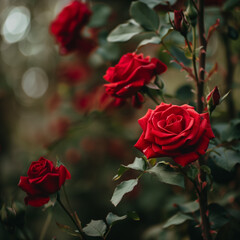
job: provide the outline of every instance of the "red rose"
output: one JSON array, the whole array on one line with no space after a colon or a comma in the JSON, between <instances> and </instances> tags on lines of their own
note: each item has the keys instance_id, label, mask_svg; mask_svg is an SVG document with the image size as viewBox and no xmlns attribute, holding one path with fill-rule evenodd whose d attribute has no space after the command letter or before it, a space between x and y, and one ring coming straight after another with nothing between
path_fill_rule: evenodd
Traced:
<instances>
[{"instance_id":1,"label":"red rose","mask_svg":"<svg viewBox=\"0 0 240 240\"><path fill-rule=\"evenodd\" d=\"M186 105L179 106L170 104L161 103L154 111L149 109L146 115L138 121L143 131L142 135L134 146L144 153L148 158L159 157L172 157L174 161L182 166L184 166L198 159L200 155L205 154L209 143L209 139L214 138L209 119L209 114L207 113L200 114L196 112L192 106Z\"/></svg>"},{"instance_id":2,"label":"red rose","mask_svg":"<svg viewBox=\"0 0 240 240\"><path fill-rule=\"evenodd\" d=\"M220 95L217 85L208 95L206 101L207 99L207 104L210 111L211 112L215 109L218 104L219 106L221 96Z\"/></svg>"},{"instance_id":3,"label":"red rose","mask_svg":"<svg viewBox=\"0 0 240 240\"><path fill-rule=\"evenodd\" d=\"M32 162L27 173L27 177L21 175L18 186L27 193L27 198L26 196L24 200L26 205L30 205L35 207L39 207L45 204L50 200L49 195L54 193L58 191L64 183L66 179L70 179L71 176L68 170L62 165L59 167L55 167L52 162L42 157L37 161Z\"/></svg>"},{"instance_id":4,"label":"red rose","mask_svg":"<svg viewBox=\"0 0 240 240\"><path fill-rule=\"evenodd\" d=\"M81 45L82 41L80 34L80 32L82 29L88 22L91 15L91 12L86 4L79 1L74 1L64 8L63 9L57 17L52 23L50 27L50 31L55 37L60 46L60 51L64 54L77 49Z\"/></svg>"},{"instance_id":5,"label":"red rose","mask_svg":"<svg viewBox=\"0 0 240 240\"><path fill-rule=\"evenodd\" d=\"M106 89L106 93L116 98L118 98L124 101L129 97L133 97L133 102L136 103L142 102L142 97L139 96L138 92L143 86L147 84L158 75L166 71L167 66L159 60L155 58L150 59L150 57L143 58L143 54L129 53L122 56L118 64L113 67L109 67L107 71L103 78L110 83L104 85Z\"/></svg>"},{"instance_id":6,"label":"red rose","mask_svg":"<svg viewBox=\"0 0 240 240\"><path fill-rule=\"evenodd\" d=\"M184 17L183 12L182 10L178 11L180 10L174 10L174 26L177 31L181 31L182 23Z\"/></svg>"},{"instance_id":7,"label":"red rose","mask_svg":"<svg viewBox=\"0 0 240 240\"><path fill-rule=\"evenodd\" d=\"M215 86L215 88L208 94L207 99L208 104L211 99L212 99L213 103L215 106L219 104L220 96L220 94L217 86Z\"/></svg>"},{"instance_id":8,"label":"red rose","mask_svg":"<svg viewBox=\"0 0 240 240\"><path fill-rule=\"evenodd\" d=\"M186 21L185 18L183 11L184 10L174 10L174 24L173 24L176 31L178 31L185 37L188 32L188 26Z\"/></svg>"}]
</instances>

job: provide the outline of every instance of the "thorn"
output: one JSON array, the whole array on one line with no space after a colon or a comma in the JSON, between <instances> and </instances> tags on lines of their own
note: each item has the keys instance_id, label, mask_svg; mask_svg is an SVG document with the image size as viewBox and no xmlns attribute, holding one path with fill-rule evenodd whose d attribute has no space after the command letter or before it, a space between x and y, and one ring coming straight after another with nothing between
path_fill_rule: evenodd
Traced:
<instances>
[{"instance_id":1,"label":"thorn","mask_svg":"<svg viewBox=\"0 0 240 240\"><path fill-rule=\"evenodd\" d=\"M209 210L206 211L206 216L209 217Z\"/></svg>"},{"instance_id":2,"label":"thorn","mask_svg":"<svg viewBox=\"0 0 240 240\"><path fill-rule=\"evenodd\" d=\"M207 186L207 182L206 181L202 183L202 189L203 189Z\"/></svg>"}]
</instances>

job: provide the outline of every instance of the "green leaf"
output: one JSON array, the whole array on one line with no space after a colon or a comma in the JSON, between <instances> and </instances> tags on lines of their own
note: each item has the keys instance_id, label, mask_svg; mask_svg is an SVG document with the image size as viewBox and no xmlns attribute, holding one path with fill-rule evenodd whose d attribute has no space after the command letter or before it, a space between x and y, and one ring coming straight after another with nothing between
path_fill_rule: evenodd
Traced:
<instances>
[{"instance_id":1,"label":"green leaf","mask_svg":"<svg viewBox=\"0 0 240 240\"><path fill-rule=\"evenodd\" d=\"M173 171L171 167L166 165L162 163L159 163L150 169L145 172L148 172L156 175L160 181L169 184L179 186L183 188L184 188L184 176L179 173L180 172Z\"/></svg>"},{"instance_id":2,"label":"green leaf","mask_svg":"<svg viewBox=\"0 0 240 240\"><path fill-rule=\"evenodd\" d=\"M218 104L220 104L227 98L231 91L229 91L222 97L221 97L219 101L221 102Z\"/></svg>"},{"instance_id":3,"label":"green leaf","mask_svg":"<svg viewBox=\"0 0 240 240\"><path fill-rule=\"evenodd\" d=\"M114 206L117 206L122 199L125 194L131 192L138 183L138 179L132 179L130 180L121 182L115 189L113 195L111 199L111 203L112 202Z\"/></svg>"},{"instance_id":4,"label":"green leaf","mask_svg":"<svg viewBox=\"0 0 240 240\"><path fill-rule=\"evenodd\" d=\"M179 212L173 216L169 219L168 220L163 226L163 228L167 228L173 225L179 225L187 221L188 220L194 220L193 217L190 216L182 213L180 212Z\"/></svg>"},{"instance_id":5,"label":"green leaf","mask_svg":"<svg viewBox=\"0 0 240 240\"><path fill-rule=\"evenodd\" d=\"M138 48L139 48L145 45L150 44L160 44L161 40L162 39L158 36L153 36L153 37L149 39L145 39L139 43Z\"/></svg>"},{"instance_id":6,"label":"green leaf","mask_svg":"<svg viewBox=\"0 0 240 240\"><path fill-rule=\"evenodd\" d=\"M118 170L118 174L115 176L114 176L113 180L117 180L129 169L131 169L141 171L145 171L147 169L147 165L146 161L142 158L140 158L136 157L133 163L126 166L125 165L121 165L119 169Z\"/></svg>"},{"instance_id":7,"label":"green leaf","mask_svg":"<svg viewBox=\"0 0 240 240\"><path fill-rule=\"evenodd\" d=\"M91 222L90 223L86 225L87 226L83 228L83 231L86 235L96 237L103 237L107 229L107 227L104 221L102 220L91 220Z\"/></svg>"},{"instance_id":8,"label":"green leaf","mask_svg":"<svg viewBox=\"0 0 240 240\"><path fill-rule=\"evenodd\" d=\"M195 180L196 177L198 173L198 168L193 165L191 165L187 171L187 175L191 180Z\"/></svg>"},{"instance_id":9,"label":"green leaf","mask_svg":"<svg viewBox=\"0 0 240 240\"><path fill-rule=\"evenodd\" d=\"M134 36L138 34L143 32L144 30L142 27L133 20L129 20L127 23L121 24L111 31L107 38L108 41L111 42L124 42L129 40Z\"/></svg>"},{"instance_id":10,"label":"green leaf","mask_svg":"<svg viewBox=\"0 0 240 240\"><path fill-rule=\"evenodd\" d=\"M142 158L140 158L136 157L133 163L126 166L124 167L135 170L144 171L147 169L147 165L144 159Z\"/></svg>"},{"instance_id":11,"label":"green leaf","mask_svg":"<svg viewBox=\"0 0 240 240\"><path fill-rule=\"evenodd\" d=\"M224 225L229 222L230 218L230 217L226 209L220 205L215 203L211 203L208 208L209 208L209 217L211 224L211 228L216 230L217 229L221 228Z\"/></svg>"},{"instance_id":12,"label":"green leaf","mask_svg":"<svg viewBox=\"0 0 240 240\"><path fill-rule=\"evenodd\" d=\"M160 35L161 39L162 42L173 30L174 32L174 29L172 28L161 27L159 35Z\"/></svg>"},{"instance_id":13,"label":"green leaf","mask_svg":"<svg viewBox=\"0 0 240 240\"><path fill-rule=\"evenodd\" d=\"M240 4L240 0L228 0L228 2L227 0L223 6L223 10L225 11L228 11L232 9L239 4Z\"/></svg>"},{"instance_id":14,"label":"green leaf","mask_svg":"<svg viewBox=\"0 0 240 240\"><path fill-rule=\"evenodd\" d=\"M186 203L179 205L177 205L179 210L184 213L192 213L198 210L199 208L199 203L197 201L193 201L191 202Z\"/></svg>"},{"instance_id":15,"label":"green leaf","mask_svg":"<svg viewBox=\"0 0 240 240\"><path fill-rule=\"evenodd\" d=\"M150 8L154 8L156 6L160 4L164 5L168 5L167 4L168 1L170 5L172 5L178 0L139 0L139 1L144 3L148 5Z\"/></svg>"},{"instance_id":16,"label":"green leaf","mask_svg":"<svg viewBox=\"0 0 240 240\"><path fill-rule=\"evenodd\" d=\"M136 212L134 211L130 211L132 212L129 212L128 211L127 216L135 221L139 221L140 219L140 218Z\"/></svg>"},{"instance_id":17,"label":"green leaf","mask_svg":"<svg viewBox=\"0 0 240 240\"><path fill-rule=\"evenodd\" d=\"M219 148L218 148L213 152L210 153L210 157L215 164L220 167L230 172L231 171L232 171L236 164L240 164L240 156L239 152L238 152L228 149L221 147Z\"/></svg>"},{"instance_id":18,"label":"green leaf","mask_svg":"<svg viewBox=\"0 0 240 240\"><path fill-rule=\"evenodd\" d=\"M230 124L228 124L228 128L227 126L223 131L221 135L222 140L224 141L228 141L230 142L234 140L239 140L240 138L240 119L234 119L230 121Z\"/></svg>"},{"instance_id":19,"label":"green leaf","mask_svg":"<svg viewBox=\"0 0 240 240\"><path fill-rule=\"evenodd\" d=\"M192 85L188 84L183 84L185 85L180 86L177 90L175 94L177 99L179 99L184 102L187 102L192 100L194 96L194 95L192 91Z\"/></svg>"},{"instance_id":20,"label":"green leaf","mask_svg":"<svg viewBox=\"0 0 240 240\"><path fill-rule=\"evenodd\" d=\"M149 31L157 31L159 26L159 17L157 13L146 5L146 4L142 2L137 1L132 3L130 7L130 14L134 20L135 20L145 29Z\"/></svg>"},{"instance_id":21,"label":"green leaf","mask_svg":"<svg viewBox=\"0 0 240 240\"><path fill-rule=\"evenodd\" d=\"M120 51L119 47L116 43L112 43L106 42L106 43L99 47L96 51L105 61L115 61L119 59Z\"/></svg>"},{"instance_id":22,"label":"green leaf","mask_svg":"<svg viewBox=\"0 0 240 240\"><path fill-rule=\"evenodd\" d=\"M93 13L91 17L90 22L88 24L89 27L96 28L101 27L105 25L106 25L108 19L111 13L111 9L108 5L100 3L93 5L91 9Z\"/></svg>"},{"instance_id":23,"label":"green leaf","mask_svg":"<svg viewBox=\"0 0 240 240\"><path fill-rule=\"evenodd\" d=\"M63 231L72 236L81 237L81 235L78 230L75 230L73 229L69 226L61 224L57 222L56 221L57 226Z\"/></svg>"},{"instance_id":24,"label":"green leaf","mask_svg":"<svg viewBox=\"0 0 240 240\"><path fill-rule=\"evenodd\" d=\"M106 219L106 223L107 221L108 225L113 225L115 222L123 220L127 218L129 216L125 215L121 216L116 215L111 212L107 215Z\"/></svg>"}]
</instances>

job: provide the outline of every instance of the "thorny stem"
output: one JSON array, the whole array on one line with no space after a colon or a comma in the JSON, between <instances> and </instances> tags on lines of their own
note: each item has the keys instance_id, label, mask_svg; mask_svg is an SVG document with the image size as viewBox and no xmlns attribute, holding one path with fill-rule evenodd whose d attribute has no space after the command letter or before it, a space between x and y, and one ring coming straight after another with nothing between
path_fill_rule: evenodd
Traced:
<instances>
[{"instance_id":1,"label":"thorny stem","mask_svg":"<svg viewBox=\"0 0 240 240\"><path fill-rule=\"evenodd\" d=\"M198 18L198 22L199 40L201 48L199 58L199 75L197 85L197 109L199 113L202 113L204 108L202 99L203 97L204 84L205 72L206 52L207 46L207 42L205 36L204 17L204 0L199 0L199 5L198 10L199 8Z\"/></svg>"},{"instance_id":2,"label":"thorny stem","mask_svg":"<svg viewBox=\"0 0 240 240\"><path fill-rule=\"evenodd\" d=\"M61 200L60 197L59 193L57 193L57 200L59 204L69 217L77 229L78 229L79 233L82 233L82 229L80 228L79 227L77 223L76 224L75 220L72 215L64 205ZM81 236L79 236L81 240L83 240L83 237Z\"/></svg>"},{"instance_id":3,"label":"thorny stem","mask_svg":"<svg viewBox=\"0 0 240 240\"><path fill-rule=\"evenodd\" d=\"M208 188L206 187L202 188L202 183L205 182L206 182L206 174L202 168L200 167L205 164L203 163L205 162L203 158L200 158L199 160L200 172L200 183L199 181L200 190L198 194L199 204L200 208L201 224L202 232L202 236L204 240L212 240L210 223L208 213L209 215L208 206Z\"/></svg>"},{"instance_id":4,"label":"thorny stem","mask_svg":"<svg viewBox=\"0 0 240 240\"><path fill-rule=\"evenodd\" d=\"M198 17L198 23L199 39L201 48L200 52L199 61L199 75L197 83L197 109L199 113L202 113L204 108L202 99L203 97L204 84L205 70L206 52L207 46L207 42L205 37L204 16L204 0L199 0L198 3L199 1L198 10L199 8ZM206 181L206 174L201 168L201 166L205 164L205 162L203 158L199 158L200 174L200 181L199 183L200 187L200 191L198 195L200 210L201 221L202 235L204 240L212 240L210 224L208 214L208 190L206 186L202 189L201 184Z\"/></svg>"}]
</instances>

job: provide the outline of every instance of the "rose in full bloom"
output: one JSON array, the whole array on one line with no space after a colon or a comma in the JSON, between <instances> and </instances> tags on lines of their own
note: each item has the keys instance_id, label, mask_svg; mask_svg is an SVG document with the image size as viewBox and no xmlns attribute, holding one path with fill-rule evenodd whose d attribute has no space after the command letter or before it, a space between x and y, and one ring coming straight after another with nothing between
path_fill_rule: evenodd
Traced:
<instances>
[{"instance_id":1,"label":"rose in full bloom","mask_svg":"<svg viewBox=\"0 0 240 240\"><path fill-rule=\"evenodd\" d=\"M105 84L106 92L109 95L119 99L119 100L124 102L127 98L131 97L133 103L139 106L142 103L143 99L139 92L143 86L151 82L151 80L155 79L156 75L159 75L167 70L167 66L156 58L152 58L148 57L144 58L143 54L129 53L123 55L120 60L118 64L113 67L109 67L107 71L103 78L110 83L109 84Z\"/></svg>"},{"instance_id":2,"label":"rose in full bloom","mask_svg":"<svg viewBox=\"0 0 240 240\"><path fill-rule=\"evenodd\" d=\"M186 105L179 106L170 104L161 103L154 111L149 109L146 115L138 121L143 131L141 136L135 145L135 147L144 153L147 158L160 157L172 157L174 161L182 166L184 166L196 160L205 153L208 147L210 139L214 138L209 119L209 114L207 113L200 114L196 112L192 106Z\"/></svg>"},{"instance_id":3,"label":"rose in full bloom","mask_svg":"<svg viewBox=\"0 0 240 240\"><path fill-rule=\"evenodd\" d=\"M29 176L21 176L18 186L27 193L27 198L26 196L24 200L26 205L30 205L35 207L39 207L47 203L50 199L49 195L57 192L65 182L66 180L71 178L69 171L62 165L56 168L51 161L42 157L37 161L32 162L28 170L27 175Z\"/></svg>"},{"instance_id":4,"label":"rose in full bloom","mask_svg":"<svg viewBox=\"0 0 240 240\"><path fill-rule=\"evenodd\" d=\"M85 49L86 45L84 38L82 38L80 33L83 28L88 22L91 15L91 12L86 4L76 0L73 1L62 10L57 17L51 24L50 31L55 37L60 46L60 52L65 54L74 50L81 47L83 44Z\"/></svg>"}]
</instances>

